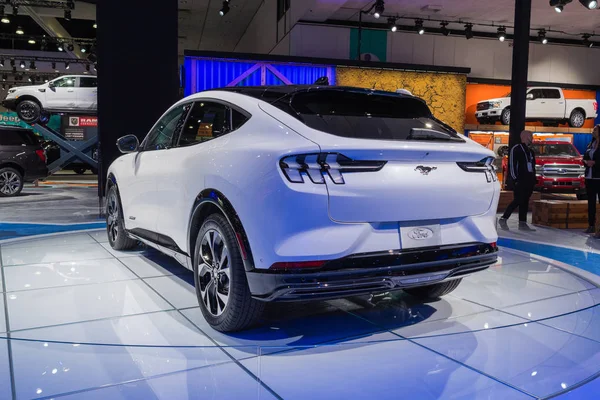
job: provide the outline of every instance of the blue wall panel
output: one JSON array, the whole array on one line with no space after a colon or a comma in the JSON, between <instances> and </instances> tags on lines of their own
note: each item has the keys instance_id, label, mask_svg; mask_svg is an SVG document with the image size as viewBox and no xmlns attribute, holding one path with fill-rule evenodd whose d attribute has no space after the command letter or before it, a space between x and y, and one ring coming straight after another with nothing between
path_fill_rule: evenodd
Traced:
<instances>
[{"instance_id":1,"label":"blue wall panel","mask_svg":"<svg viewBox=\"0 0 600 400\"><path fill-rule=\"evenodd\" d=\"M250 60L229 60L186 57L184 62L185 72L185 96L201 91L228 86L233 81L258 63ZM330 84L335 84L335 67L331 66L296 64L279 64L265 63L277 71L293 84L312 84L318 79L324 76L330 76ZM238 86L260 86L262 81L260 68L235 85ZM268 85L281 85L286 83L267 68L264 82Z\"/></svg>"}]
</instances>

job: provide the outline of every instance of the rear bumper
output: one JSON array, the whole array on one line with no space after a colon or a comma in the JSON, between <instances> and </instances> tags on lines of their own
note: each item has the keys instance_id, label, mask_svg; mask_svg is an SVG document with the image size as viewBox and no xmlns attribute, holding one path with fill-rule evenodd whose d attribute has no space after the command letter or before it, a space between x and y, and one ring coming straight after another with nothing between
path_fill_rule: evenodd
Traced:
<instances>
[{"instance_id":1,"label":"rear bumper","mask_svg":"<svg viewBox=\"0 0 600 400\"><path fill-rule=\"evenodd\" d=\"M29 170L26 171L26 175L24 177L24 181L27 182L32 182L36 180L48 178L48 169L44 164L44 166L37 169Z\"/></svg>"},{"instance_id":2,"label":"rear bumper","mask_svg":"<svg viewBox=\"0 0 600 400\"><path fill-rule=\"evenodd\" d=\"M323 267L312 271L289 271L277 272L269 270L255 270L247 272L248 283L253 297L265 301L293 301L319 299L329 299L377 293L411 287L437 283L458 278L485 269L497 261L497 246L478 242L470 244L454 245L417 249L358 254L327 262Z\"/></svg>"}]
</instances>

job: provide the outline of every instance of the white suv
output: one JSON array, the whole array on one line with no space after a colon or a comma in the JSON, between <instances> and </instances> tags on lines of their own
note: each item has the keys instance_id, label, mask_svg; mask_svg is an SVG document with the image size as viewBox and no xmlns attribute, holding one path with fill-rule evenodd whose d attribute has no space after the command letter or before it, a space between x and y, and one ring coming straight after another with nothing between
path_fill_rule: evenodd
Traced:
<instances>
[{"instance_id":1,"label":"white suv","mask_svg":"<svg viewBox=\"0 0 600 400\"><path fill-rule=\"evenodd\" d=\"M484 269L497 261L495 217L500 188L492 165L493 153L435 119L423 100L407 95L353 88L280 86L251 88L237 87L199 93L179 101L162 116L140 145L133 134L119 139L117 145L124 154L109 167L107 194L107 228L111 247L121 250L132 247L139 240L170 255L195 273L196 293L205 319L216 329L223 331L240 330L258 320L265 302L339 298L402 289L420 298L436 298L455 289L464 275Z\"/></svg>"},{"instance_id":2,"label":"white suv","mask_svg":"<svg viewBox=\"0 0 600 400\"><path fill-rule=\"evenodd\" d=\"M60 77L40 85L14 87L9 89L7 96L2 104L8 109L16 111L20 119L27 123L34 123L41 119L46 119L51 112L67 112L96 113L97 107L97 77L87 75L69 75Z\"/></svg>"}]
</instances>

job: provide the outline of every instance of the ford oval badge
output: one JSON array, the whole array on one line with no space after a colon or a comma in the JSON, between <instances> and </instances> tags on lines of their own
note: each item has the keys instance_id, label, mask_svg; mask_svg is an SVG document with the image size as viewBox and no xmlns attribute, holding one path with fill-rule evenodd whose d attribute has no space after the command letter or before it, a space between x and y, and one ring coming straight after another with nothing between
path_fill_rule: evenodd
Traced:
<instances>
[{"instance_id":1,"label":"ford oval badge","mask_svg":"<svg viewBox=\"0 0 600 400\"><path fill-rule=\"evenodd\" d=\"M427 228L415 228L408 233L408 237L411 239L416 240L425 240L433 238L434 234L434 233L431 229Z\"/></svg>"}]
</instances>

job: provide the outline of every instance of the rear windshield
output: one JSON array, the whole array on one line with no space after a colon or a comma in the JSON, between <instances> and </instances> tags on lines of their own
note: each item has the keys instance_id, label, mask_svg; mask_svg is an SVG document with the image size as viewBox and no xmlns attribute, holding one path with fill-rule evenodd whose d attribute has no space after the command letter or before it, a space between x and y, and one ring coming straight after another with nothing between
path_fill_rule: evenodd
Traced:
<instances>
[{"instance_id":1,"label":"rear windshield","mask_svg":"<svg viewBox=\"0 0 600 400\"><path fill-rule=\"evenodd\" d=\"M36 145L39 143L37 138L33 132L25 130L7 129L0 128L0 145L11 146L32 145Z\"/></svg>"},{"instance_id":2,"label":"rear windshield","mask_svg":"<svg viewBox=\"0 0 600 400\"><path fill-rule=\"evenodd\" d=\"M430 110L424 102L416 98L393 94L385 94L373 92L354 92L338 90L319 90L319 91L295 93L289 98L283 98L273 104L296 117L311 128L342 137L361 139L401 140L462 141L453 129L437 120L433 117Z\"/></svg>"},{"instance_id":3,"label":"rear windshield","mask_svg":"<svg viewBox=\"0 0 600 400\"><path fill-rule=\"evenodd\" d=\"M579 155L576 149L572 145L568 143L562 144L534 144L530 146L536 156L571 156L575 157Z\"/></svg>"}]
</instances>

